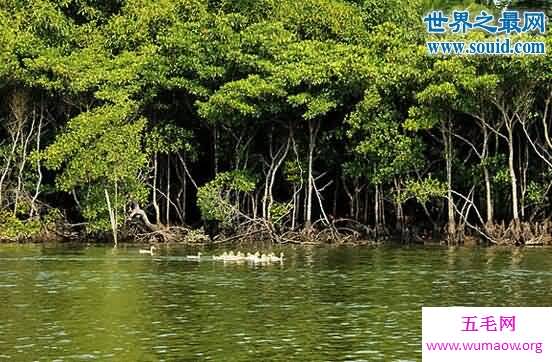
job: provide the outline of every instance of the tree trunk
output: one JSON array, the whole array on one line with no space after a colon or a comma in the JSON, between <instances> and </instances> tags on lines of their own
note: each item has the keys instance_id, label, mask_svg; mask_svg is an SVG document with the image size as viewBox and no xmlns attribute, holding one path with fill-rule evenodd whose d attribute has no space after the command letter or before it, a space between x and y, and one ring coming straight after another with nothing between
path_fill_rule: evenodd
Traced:
<instances>
[{"instance_id":1,"label":"tree trunk","mask_svg":"<svg viewBox=\"0 0 552 362\"><path fill-rule=\"evenodd\" d=\"M152 201L156 216L156 222L159 226L161 223L160 209L159 207L157 197L157 189L158 167L158 156L156 152L154 155L154 173L153 186L153 190Z\"/></svg>"},{"instance_id":2,"label":"tree trunk","mask_svg":"<svg viewBox=\"0 0 552 362\"><path fill-rule=\"evenodd\" d=\"M483 123L482 127L484 139L482 156L483 168L485 187L486 209L486 224L489 226L493 224L494 212L493 202L492 197L492 190L490 173L488 167L487 163L488 153L489 152L488 147L489 136L487 127Z\"/></svg>"},{"instance_id":3,"label":"tree trunk","mask_svg":"<svg viewBox=\"0 0 552 362\"><path fill-rule=\"evenodd\" d=\"M271 166L270 183L268 189L268 202L267 209L268 219L271 220L272 216L271 212L274 201L273 194L274 185L277 173L286 157L288 153L290 145L290 138L288 138L287 142L284 149L281 149L277 152L276 157L272 162L273 164L275 161L275 164Z\"/></svg>"},{"instance_id":4,"label":"tree trunk","mask_svg":"<svg viewBox=\"0 0 552 362\"><path fill-rule=\"evenodd\" d=\"M366 224L368 224L368 218L369 200L369 196L368 192L365 192L364 194L364 198L363 217L363 222Z\"/></svg>"},{"instance_id":5,"label":"tree trunk","mask_svg":"<svg viewBox=\"0 0 552 362\"><path fill-rule=\"evenodd\" d=\"M449 242L456 243L456 227L454 203L452 191L452 160L453 156L452 147L452 140L451 123L450 118L446 120L446 124L441 127L443 141L445 149L446 172L447 184L447 215L448 219L447 226L447 237Z\"/></svg>"},{"instance_id":6,"label":"tree trunk","mask_svg":"<svg viewBox=\"0 0 552 362\"><path fill-rule=\"evenodd\" d=\"M297 209L298 202L297 201L297 196L298 198L297 191L297 187L294 183L293 188L293 201L292 216L291 220L292 222L291 229L294 230L295 230L296 225Z\"/></svg>"},{"instance_id":7,"label":"tree trunk","mask_svg":"<svg viewBox=\"0 0 552 362\"><path fill-rule=\"evenodd\" d=\"M266 173L264 185L264 189L262 201L262 208L261 212L262 216L265 220L269 220L269 211L267 206L269 202L269 194L270 182L272 174L272 170L274 166L273 145L273 130L271 127L269 134L269 141L268 145L269 151L270 163L268 171Z\"/></svg>"},{"instance_id":8,"label":"tree trunk","mask_svg":"<svg viewBox=\"0 0 552 362\"><path fill-rule=\"evenodd\" d=\"M398 199L396 202L396 218L395 229L400 232L401 236L402 237L404 230L404 216L402 204ZM400 189L399 182L396 177L394 179L395 191L398 196L400 193Z\"/></svg>"},{"instance_id":9,"label":"tree trunk","mask_svg":"<svg viewBox=\"0 0 552 362\"><path fill-rule=\"evenodd\" d=\"M214 175L213 179L218 173L218 127L215 125L213 129L213 167Z\"/></svg>"},{"instance_id":10,"label":"tree trunk","mask_svg":"<svg viewBox=\"0 0 552 362\"><path fill-rule=\"evenodd\" d=\"M349 214L348 216L352 218L354 217L354 200L353 196L348 187L347 184L345 177L342 174L342 180L343 188L346 194L349 199Z\"/></svg>"},{"instance_id":11,"label":"tree trunk","mask_svg":"<svg viewBox=\"0 0 552 362\"><path fill-rule=\"evenodd\" d=\"M21 151L21 160L19 164L19 169L17 177L17 185L15 195L14 212L14 216L16 215L18 208L20 194L24 189L24 184L23 175L27 160L27 152L29 143L33 135L36 119L36 114L33 110L33 115L30 128L23 144L23 147ZM23 129L23 124L20 128ZM21 120L22 122L25 120Z\"/></svg>"},{"instance_id":12,"label":"tree trunk","mask_svg":"<svg viewBox=\"0 0 552 362\"><path fill-rule=\"evenodd\" d=\"M380 198L379 202L380 202L381 223L382 229L385 229L386 223L385 213L384 196L383 187L382 187L379 194Z\"/></svg>"},{"instance_id":13,"label":"tree trunk","mask_svg":"<svg viewBox=\"0 0 552 362\"><path fill-rule=\"evenodd\" d=\"M333 217L335 218L337 214L337 204L338 200L339 184L339 179L336 175L335 182L334 193L333 197L332 216Z\"/></svg>"},{"instance_id":14,"label":"tree trunk","mask_svg":"<svg viewBox=\"0 0 552 362\"><path fill-rule=\"evenodd\" d=\"M186 224L186 212L187 192L187 177L188 176L184 175L182 181L182 187L181 206L181 214L182 222Z\"/></svg>"},{"instance_id":15,"label":"tree trunk","mask_svg":"<svg viewBox=\"0 0 552 362\"><path fill-rule=\"evenodd\" d=\"M375 202L374 206L375 220L375 229L378 231L381 220L380 220L379 201L379 186L377 183L375 186L375 196L374 200Z\"/></svg>"},{"instance_id":16,"label":"tree trunk","mask_svg":"<svg viewBox=\"0 0 552 362\"><path fill-rule=\"evenodd\" d=\"M494 209L493 205L492 194L491 181L490 174L488 169L485 165L483 170L484 172L486 203L486 222L488 225L492 225L494 221L493 210Z\"/></svg>"},{"instance_id":17,"label":"tree trunk","mask_svg":"<svg viewBox=\"0 0 552 362\"><path fill-rule=\"evenodd\" d=\"M515 226L519 225L520 220L519 215L519 208L517 178L515 170L515 162L513 128L513 124L507 122L508 136L508 164L511 182L512 204L512 209L513 221Z\"/></svg>"},{"instance_id":18,"label":"tree trunk","mask_svg":"<svg viewBox=\"0 0 552 362\"><path fill-rule=\"evenodd\" d=\"M527 145L525 146L524 154L520 149L518 160L518 170L520 177L519 183L520 193L520 215L522 220L525 220L525 207L526 205L525 200L527 189L527 166L529 165L524 164L524 156L528 154ZM528 157L527 160L528 163Z\"/></svg>"},{"instance_id":19,"label":"tree trunk","mask_svg":"<svg viewBox=\"0 0 552 362\"><path fill-rule=\"evenodd\" d=\"M166 220L166 224L170 226L170 202L171 204L170 195L171 177L171 173L170 154L167 154L167 170L166 191L166 211L165 209L166 215L165 214Z\"/></svg>"},{"instance_id":20,"label":"tree trunk","mask_svg":"<svg viewBox=\"0 0 552 362\"><path fill-rule=\"evenodd\" d=\"M314 152L316 144L316 138L318 130L317 126L313 125L313 121L309 120L308 122L309 134L309 140L308 163L308 179L307 188L306 215L305 226L306 230L310 231L312 224L312 202L314 182L313 172L313 168Z\"/></svg>"},{"instance_id":21,"label":"tree trunk","mask_svg":"<svg viewBox=\"0 0 552 362\"><path fill-rule=\"evenodd\" d=\"M114 243L116 247L118 244L118 237L117 224L116 215L112 207L110 200L109 194L106 187L105 189L104 187L104 191L107 204L110 221L112 229ZM117 205L114 206L117 207Z\"/></svg>"},{"instance_id":22,"label":"tree trunk","mask_svg":"<svg viewBox=\"0 0 552 362\"><path fill-rule=\"evenodd\" d=\"M31 201L31 217L39 213L36 206L36 202L40 193L40 190L42 183L43 176L41 166L40 158L37 158L36 163L37 161L37 173L38 177L36 182L35 191ZM41 98L40 105L40 109L39 122L37 131L36 142L36 151L37 155L40 151L41 145L42 130L44 118L44 102Z\"/></svg>"},{"instance_id":23,"label":"tree trunk","mask_svg":"<svg viewBox=\"0 0 552 362\"><path fill-rule=\"evenodd\" d=\"M133 209L130 214L129 219L131 219L137 216L141 218L145 226L152 232L161 230L163 228L158 224L152 224L149 219L145 211L139 207L141 206L134 202Z\"/></svg>"}]
</instances>

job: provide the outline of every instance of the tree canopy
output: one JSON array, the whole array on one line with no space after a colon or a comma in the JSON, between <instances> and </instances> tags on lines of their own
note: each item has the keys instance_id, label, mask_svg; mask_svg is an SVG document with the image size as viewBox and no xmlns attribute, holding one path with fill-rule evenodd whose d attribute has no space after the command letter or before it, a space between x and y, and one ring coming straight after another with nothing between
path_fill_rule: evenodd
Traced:
<instances>
[{"instance_id":1,"label":"tree canopy","mask_svg":"<svg viewBox=\"0 0 552 362\"><path fill-rule=\"evenodd\" d=\"M308 233L322 225L338 234L337 219L368 226L378 238L396 232L418 237L424 228L458 242L468 233L492 242L527 243L542 240L543 223L550 217L550 191L552 184L552 65L551 56L436 56L428 54L425 42L436 38L426 33L421 17L430 9L464 7L497 13L501 10L486 2L307 0L228 1L224 0L8 0L0 4L0 225L36 228L37 222L51 226L51 214L67 225L85 225L85 233L128 230L137 214L150 230L167 230L176 225L196 225L213 221L237 228L248 223L261 224L277 234L304 229ZM513 35L512 41L545 41L549 52L552 45L550 34ZM483 32L471 32L461 40L494 40ZM459 39L448 34L437 39Z\"/></svg>"}]
</instances>

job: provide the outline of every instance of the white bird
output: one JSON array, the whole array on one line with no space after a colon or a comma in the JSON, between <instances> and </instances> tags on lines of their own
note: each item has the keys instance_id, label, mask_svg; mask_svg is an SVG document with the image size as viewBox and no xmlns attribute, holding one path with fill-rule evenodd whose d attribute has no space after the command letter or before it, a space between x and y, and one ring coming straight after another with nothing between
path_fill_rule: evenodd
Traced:
<instances>
[{"instance_id":1,"label":"white bird","mask_svg":"<svg viewBox=\"0 0 552 362\"><path fill-rule=\"evenodd\" d=\"M247 257L246 258L247 260L252 262L256 262L260 261L260 255L258 251L253 254L248 253Z\"/></svg>"},{"instance_id":2,"label":"white bird","mask_svg":"<svg viewBox=\"0 0 552 362\"><path fill-rule=\"evenodd\" d=\"M283 262L284 260L284 254L282 251L280 254L280 257L275 256L272 252L269 256L271 262Z\"/></svg>"},{"instance_id":3,"label":"white bird","mask_svg":"<svg viewBox=\"0 0 552 362\"><path fill-rule=\"evenodd\" d=\"M139 250L139 254L144 254L153 255L156 249L156 248L153 244L152 246L151 244L150 249L141 249Z\"/></svg>"},{"instance_id":4,"label":"white bird","mask_svg":"<svg viewBox=\"0 0 552 362\"><path fill-rule=\"evenodd\" d=\"M266 263L270 262L268 255L264 254L265 253L259 254L259 252L256 252L250 260L251 261L254 263Z\"/></svg>"},{"instance_id":5,"label":"white bird","mask_svg":"<svg viewBox=\"0 0 552 362\"><path fill-rule=\"evenodd\" d=\"M200 260L201 256L201 252L198 252L197 255L188 255L186 258L190 260Z\"/></svg>"},{"instance_id":6,"label":"white bird","mask_svg":"<svg viewBox=\"0 0 552 362\"><path fill-rule=\"evenodd\" d=\"M222 259L225 261L241 261L245 260L245 257L243 253L239 251L236 253L231 252L224 258Z\"/></svg>"}]
</instances>

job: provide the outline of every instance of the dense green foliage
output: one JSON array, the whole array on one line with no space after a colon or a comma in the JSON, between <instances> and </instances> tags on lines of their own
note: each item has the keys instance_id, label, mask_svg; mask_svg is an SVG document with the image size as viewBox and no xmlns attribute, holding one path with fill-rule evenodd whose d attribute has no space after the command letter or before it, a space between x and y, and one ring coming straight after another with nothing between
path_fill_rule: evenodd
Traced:
<instances>
[{"instance_id":1,"label":"dense green foliage","mask_svg":"<svg viewBox=\"0 0 552 362\"><path fill-rule=\"evenodd\" d=\"M446 225L449 238L456 239L456 229L480 228L500 221L537 222L550 217L550 191L552 184L552 63L550 55L530 57L429 57L424 43L429 37L420 18L431 7L451 8L450 2L405 1L285 0L232 1L220 0L31 0L7 0L0 5L0 191L1 223L13 225L8 230L35 229L38 221L44 222L51 208L61 209L67 222L86 226L87 231L108 231L127 226L133 204L158 228L207 220L231 224L258 217L283 229L309 229L319 219L327 226L340 217L379 227L394 224L399 230L413 223L437 230ZM464 6L499 11L484 2L466 2ZM552 50L551 35L524 35L528 39L545 40ZM482 32L468 35L476 39L486 38ZM6 231L10 239L20 232Z\"/></svg>"}]
</instances>

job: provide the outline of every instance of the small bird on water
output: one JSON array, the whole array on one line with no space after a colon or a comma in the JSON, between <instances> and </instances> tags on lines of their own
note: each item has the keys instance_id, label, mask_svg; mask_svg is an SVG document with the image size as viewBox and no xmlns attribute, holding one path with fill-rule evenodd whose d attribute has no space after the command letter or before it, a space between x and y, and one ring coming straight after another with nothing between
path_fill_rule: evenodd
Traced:
<instances>
[{"instance_id":1,"label":"small bird on water","mask_svg":"<svg viewBox=\"0 0 552 362\"><path fill-rule=\"evenodd\" d=\"M198 252L197 255L188 255L186 258L190 260L200 260L201 258L201 252Z\"/></svg>"},{"instance_id":2,"label":"small bird on water","mask_svg":"<svg viewBox=\"0 0 552 362\"><path fill-rule=\"evenodd\" d=\"M153 255L156 249L157 248L153 245L151 245L149 249L141 249L139 250L139 254L144 254Z\"/></svg>"},{"instance_id":3,"label":"small bird on water","mask_svg":"<svg viewBox=\"0 0 552 362\"><path fill-rule=\"evenodd\" d=\"M282 251L280 254L280 257L275 256L273 253L270 253L268 257L271 263L272 262L283 262L284 260L284 254Z\"/></svg>"}]
</instances>

